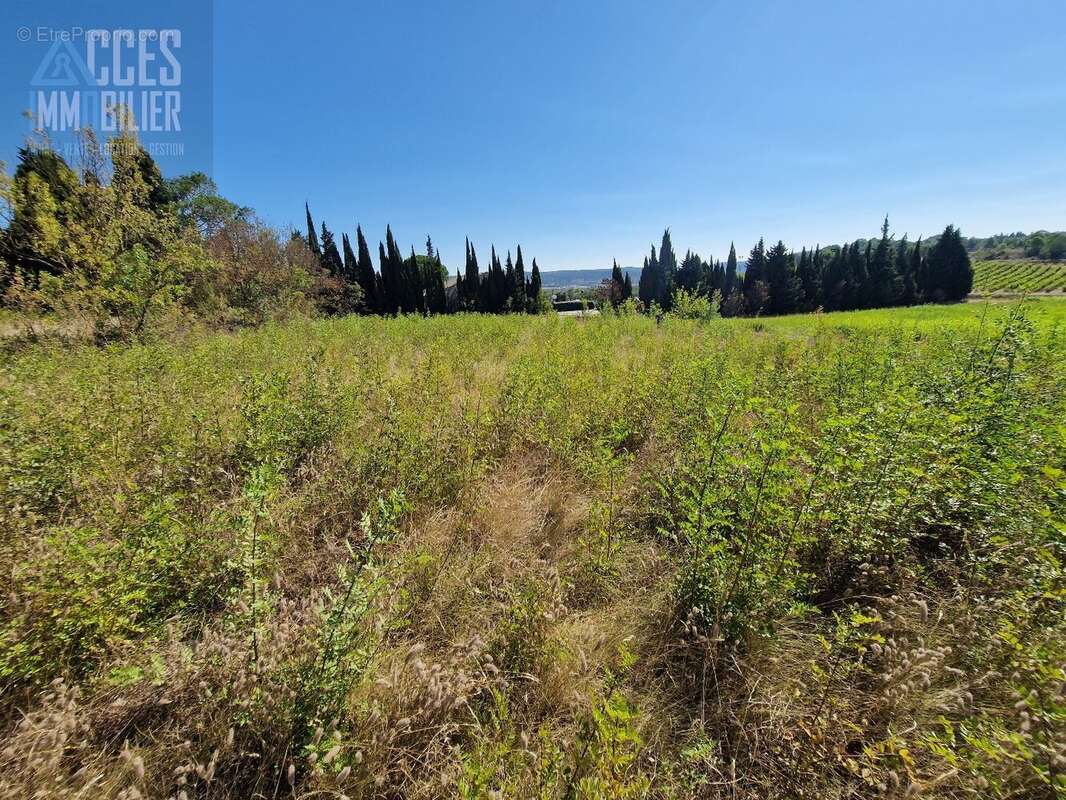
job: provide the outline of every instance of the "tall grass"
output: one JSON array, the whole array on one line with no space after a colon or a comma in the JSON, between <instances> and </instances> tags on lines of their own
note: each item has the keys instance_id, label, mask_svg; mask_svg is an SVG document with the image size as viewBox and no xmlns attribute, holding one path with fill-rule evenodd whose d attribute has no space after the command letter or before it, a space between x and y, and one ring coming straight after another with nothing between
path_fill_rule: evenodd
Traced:
<instances>
[{"instance_id":1,"label":"tall grass","mask_svg":"<svg viewBox=\"0 0 1066 800\"><path fill-rule=\"evenodd\" d=\"M0 605L0 680L4 688L0 796L9 797L911 797L1054 797L1065 790L1063 598L1066 302L938 307L755 320L557 319L472 316L296 322L232 334L114 349L38 344L8 352L0 374L0 559L8 584Z\"/></svg>"}]
</instances>

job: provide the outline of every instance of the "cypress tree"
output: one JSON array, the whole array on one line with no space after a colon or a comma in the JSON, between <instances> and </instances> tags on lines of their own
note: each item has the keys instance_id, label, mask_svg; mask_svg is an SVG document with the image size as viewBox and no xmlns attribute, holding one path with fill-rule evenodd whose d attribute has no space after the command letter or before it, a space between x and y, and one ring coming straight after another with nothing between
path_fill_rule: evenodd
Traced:
<instances>
[{"instance_id":1,"label":"cypress tree","mask_svg":"<svg viewBox=\"0 0 1066 800\"><path fill-rule=\"evenodd\" d=\"M527 294L531 311L535 312L539 310L540 306L540 298L542 287L542 282L541 275L535 258L532 263L530 279Z\"/></svg>"},{"instance_id":2,"label":"cypress tree","mask_svg":"<svg viewBox=\"0 0 1066 800\"><path fill-rule=\"evenodd\" d=\"M794 256L787 249L781 240L767 253L767 272L769 287L769 301L767 310L773 314L786 314L793 313L797 310L803 295L802 285L796 271Z\"/></svg>"},{"instance_id":3,"label":"cypress tree","mask_svg":"<svg viewBox=\"0 0 1066 800\"><path fill-rule=\"evenodd\" d=\"M899 303L904 291L902 276L899 272L890 247L888 219L886 215L882 228L882 234L873 257L870 277L873 284L873 296L875 305L883 307L895 306Z\"/></svg>"},{"instance_id":4,"label":"cypress tree","mask_svg":"<svg viewBox=\"0 0 1066 800\"><path fill-rule=\"evenodd\" d=\"M478 306L481 294L479 269L475 250L473 245L466 239L466 255L464 289L464 306L470 311L485 310Z\"/></svg>"},{"instance_id":5,"label":"cypress tree","mask_svg":"<svg viewBox=\"0 0 1066 800\"><path fill-rule=\"evenodd\" d=\"M838 310L842 308L846 290L846 281L844 275L844 265L846 261L848 245L845 245L841 248L835 249L828 263L825 268L822 280L822 298L823 307L828 311Z\"/></svg>"},{"instance_id":6,"label":"cypress tree","mask_svg":"<svg viewBox=\"0 0 1066 800\"><path fill-rule=\"evenodd\" d=\"M961 236L961 231L949 225L948 228L952 230L952 243L951 248L953 259L952 283L954 290L954 299L963 300L973 291L973 285L974 273L968 250L966 248Z\"/></svg>"},{"instance_id":7,"label":"cypress tree","mask_svg":"<svg viewBox=\"0 0 1066 800\"><path fill-rule=\"evenodd\" d=\"M734 242L731 242L729 254L727 259L723 289L723 296L727 297L737 291L739 287L739 281L737 267L737 260Z\"/></svg>"},{"instance_id":8,"label":"cypress tree","mask_svg":"<svg viewBox=\"0 0 1066 800\"><path fill-rule=\"evenodd\" d=\"M628 271L624 274L623 291L623 300L629 300L633 294L633 289L631 277Z\"/></svg>"},{"instance_id":9,"label":"cypress tree","mask_svg":"<svg viewBox=\"0 0 1066 800\"><path fill-rule=\"evenodd\" d=\"M921 238L920 236L911 253L910 262L910 272L913 276L915 287L915 303L925 302L928 295L928 282L927 271L921 248Z\"/></svg>"},{"instance_id":10,"label":"cypress tree","mask_svg":"<svg viewBox=\"0 0 1066 800\"><path fill-rule=\"evenodd\" d=\"M346 233L342 233L343 257L343 274L345 281L352 283L356 283L357 261Z\"/></svg>"},{"instance_id":11,"label":"cypress tree","mask_svg":"<svg viewBox=\"0 0 1066 800\"><path fill-rule=\"evenodd\" d=\"M961 233L952 225L948 225L926 258L927 278L930 290L928 299L938 302L946 301L951 302L963 299L972 291L973 273L969 255L961 238Z\"/></svg>"},{"instance_id":12,"label":"cypress tree","mask_svg":"<svg viewBox=\"0 0 1066 800\"><path fill-rule=\"evenodd\" d=\"M383 314L395 314L396 306L392 290L393 286L391 267L385 245L379 241L379 261L380 279L377 289L378 311Z\"/></svg>"},{"instance_id":13,"label":"cypress tree","mask_svg":"<svg viewBox=\"0 0 1066 800\"><path fill-rule=\"evenodd\" d=\"M894 262L896 271L900 278L901 288L898 303L907 306L914 305L917 298L916 276L911 270L910 250L906 234L904 234L897 247Z\"/></svg>"},{"instance_id":14,"label":"cypress tree","mask_svg":"<svg viewBox=\"0 0 1066 800\"><path fill-rule=\"evenodd\" d=\"M518 312L525 312L529 309L526 294L527 287L525 269L521 247L518 244L514 272L514 292L512 302L513 309Z\"/></svg>"},{"instance_id":15,"label":"cypress tree","mask_svg":"<svg viewBox=\"0 0 1066 800\"><path fill-rule=\"evenodd\" d=\"M425 296L421 269L413 247L411 246L410 256L403 263L403 311L410 313L426 311Z\"/></svg>"},{"instance_id":16,"label":"cypress tree","mask_svg":"<svg viewBox=\"0 0 1066 800\"><path fill-rule=\"evenodd\" d=\"M718 291L720 299L725 296L725 268L720 261L715 261L713 266L710 271L710 276L708 286L709 294L713 296L714 293Z\"/></svg>"},{"instance_id":17,"label":"cypress tree","mask_svg":"<svg viewBox=\"0 0 1066 800\"><path fill-rule=\"evenodd\" d=\"M334 237L331 231L329 231L324 221L321 224L321 248L322 252L321 259L323 265L333 277L343 277L343 262Z\"/></svg>"},{"instance_id":18,"label":"cypress tree","mask_svg":"<svg viewBox=\"0 0 1066 800\"><path fill-rule=\"evenodd\" d=\"M502 306L501 310L516 311L521 310L516 307L513 304L516 293L516 276L514 266L509 249L506 258L506 264L504 286L502 298Z\"/></svg>"},{"instance_id":19,"label":"cypress tree","mask_svg":"<svg viewBox=\"0 0 1066 800\"><path fill-rule=\"evenodd\" d=\"M434 267L432 279L427 289L427 308L431 313L442 314L447 312L447 299L444 278L446 271L441 261L439 252L436 252L432 263Z\"/></svg>"},{"instance_id":20,"label":"cypress tree","mask_svg":"<svg viewBox=\"0 0 1066 800\"><path fill-rule=\"evenodd\" d=\"M677 278L677 259L672 244L669 228L665 228L658 257L657 295L656 300L665 311L672 307L672 300Z\"/></svg>"},{"instance_id":21,"label":"cypress tree","mask_svg":"<svg viewBox=\"0 0 1066 800\"><path fill-rule=\"evenodd\" d=\"M867 240L864 254L860 249L858 240L853 246L850 272L854 289L851 308L870 308L873 304L873 292L869 273L872 254L872 241Z\"/></svg>"},{"instance_id":22,"label":"cypress tree","mask_svg":"<svg viewBox=\"0 0 1066 800\"><path fill-rule=\"evenodd\" d=\"M824 272L824 267L822 251L819 244L815 248L814 253L809 262L809 283L805 285L805 291L812 310L822 307L824 300L823 278Z\"/></svg>"},{"instance_id":23,"label":"cypress tree","mask_svg":"<svg viewBox=\"0 0 1066 800\"><path fill-rule=\"evenodd\" d=\"M321 261L322 255L322 250L320 246L315 227L309 207L308 203L305 202L306 219L307 229L307 244L311 251L315 256L318 261Z\"/></svg>"},{"instance_id":24,"label":"cypress tree","mask_svg":"<svg viewBox=\"0 0 1066 800\"><path fill-rule=\"evenodd\" d=\"M624 280L621 269L618 265L616 260L613 260L610 290L610 301L613 306L617 307L620 302L624 299Z\"/></svg>"},{"instance_id":25,"label":"cypress tree","mask_svg":"<svg viewBox=\"0 0 1066 800\"><path fill-rule=\"evenodd\" d=\"M646 309L650 309L651 304L654 300L655 294L655 281L654 274L655 268L647 255L644 260L638 283L638 298ZM654 258L654 248L652 248L652 258Z\"/></svg>"},{"instance_id":26,"label":"cypress tree","mask_svg":"<svg viewBox=\"0 0 1066 800\"><path fill-rule=\"evenodd\" d=\"M767 299L768 285L768 278L766 268L766 256L764 240L761 238L749 254L748 260L744 276L743 289L747 314L756 315L762 311Z\"/></svg>"},{"instance_id":27,"label":"cypress tree","mask_svg":"<svg viewBox=\"0 0 1066 800\"><path fill-rule=\"evenodd\" d=\"M688 292L693 293L697 292L700 282L702 270L702 263L700 257L689 250L686 253L677 271L676 278L676 289L682 289Z\"/></svg>"},{"instance_id":28,"label":"cypress tree","mask_svg":"<svg viewBox=\"0 0 1066 800\"><path fill-rule=\"evenodd\" d=\"M500 313L505 310L510 293L507 284L507 277L502 264L495 250L493 245L491 249L491 303L492 313Z\"/></svg>"},{"instance_id":29,"label":"cypress tree","mask_svg":"<svg viewBox=\"0 0 1066 800\"><path fill-rule=\"evenodd\" d=\"M366 310L373 312L378 312L382 311L378 288L378 280L374 270L366 240L360 226L357 225L357 246L358 254L356 262L355 279L362 289Z\"/></svg>"},{"instance_id":30,"label":"cypress tree","mask_svg":"<svg viewBox=\"0 0 1066 800\"><path fill-rule=\"evenodd\" d=\"M381 269L384 306L385 313L395 314L405 309L408 299L405 294L403 257L401 255L391 231L391 226L387 226L386 239L385 245L382 249L382 262Z\"/></svg>"}]
</instances>

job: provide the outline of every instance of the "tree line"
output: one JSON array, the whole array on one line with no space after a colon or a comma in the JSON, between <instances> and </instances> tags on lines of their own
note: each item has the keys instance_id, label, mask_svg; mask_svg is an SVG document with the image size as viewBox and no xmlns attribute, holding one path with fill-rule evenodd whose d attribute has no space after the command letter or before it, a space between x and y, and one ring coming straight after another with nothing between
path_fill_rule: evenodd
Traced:
<instances>
[{"instance_id":1,"label":"tree line","mask_svg":"<svg viewBox=\"0 0 1066 800\"><path fill-rule=\"evenodd\" d=\"M384 242L378 243L378 267L376 271L361 225L356 227L355 249L345 233L338 248L335 236L323 221L317 229L308 204L305 204L307 234L294 233L294 237L302 239L312 254L329 274L351 285L360 295L359 307L364 313L390 315L400 313L444 314L463 311L489 313L537 313L541 308L540 297L542 285L539 267L533 258L528 279L522 249L519 244L513 261L509 250L502 263L493 245L487 271L481 273L474 245L467 239L465 243L465 262L463 271L457 271L454 282L449 286L449 274L432 242L431 237L427 237L424 254L416 254L412 246L408 256L403 256L388 225Z\"/></svg>"},{"instance_id":2,"label":"tree line","mask_svg":"<svg viewBox=\"0 0 1066 800\"><path fill-rule=\"evenodd\" d=\"M638 285L638 297L646 309L671 310L679 292L716 299L722 316L776 315L821 310L831 311L912 305L925 302L950 302L964 299L973 288L973 267L959 230L949 224L931 247L924 247L920 239L911 245L905 235L897 241L890 235L887 217L878 239L860 240L840 246L802 248L799 255L780 241L768 248L763 238L750 250L744 270L739 272L735 246L731 245L726 262L702 259L690 250L679 262L673 247L669 228L664 232L658 252L654 246L645 258Z\"/></svg>"},{"instance_id":3,"label":"tree line","mask_svg":"<svg viewBox=\"0 0 1066 800\"><path fill-rule=\"evenodd\" d=\"M377 265L362 229L338 239L324 223L317 227L306 204L306 233L281 234L258 221L251 210L219 196L213 182L200 172L166 179L130 127L102 146L87 129L81 165L70 165L44 141L22 147L14 174L0 173L0 306L78 316L91 321L98 337L137 335L154 319L180 312L223 326L251 324L296 313L535 313L543 308L541 274L535 259L528 273L522 248L501 258L493 245L484 272L473 244L466 240L464 265L451 277L429 237L423 253L403 253L389 227L378 246ZM724 316L844 310L964 299L974 279L965 239L951 224L928 244L891 237L886 218L880 238L796 251L760 240L741 264L732 245L726 261L706 260L690 250L678 259L668 230L645 259L636 290L615 261L607 287L608 302L616 306L637 297L648 311L673 309L680 293L705 300Z\"/></svg>"}]
</instances>

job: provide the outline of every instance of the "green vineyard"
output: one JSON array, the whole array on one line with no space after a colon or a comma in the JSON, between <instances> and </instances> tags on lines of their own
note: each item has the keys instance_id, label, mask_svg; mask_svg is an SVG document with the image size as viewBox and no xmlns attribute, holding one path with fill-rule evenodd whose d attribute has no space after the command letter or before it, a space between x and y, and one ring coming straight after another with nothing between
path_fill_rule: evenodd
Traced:
<instances>
[{"instance_id":1,"label":"green vineyard","mask_svg":"<svg viewBox=\"0 0 1066 800\"><path fill-rule=\"evenodd\" d=\"M997 261L978 261L974 263L974 291L980 293L1002 292L1007 293L1061 292L1066 291L1066 264L1059 262L1021 261Z\"/></svg>"}]
</instances>

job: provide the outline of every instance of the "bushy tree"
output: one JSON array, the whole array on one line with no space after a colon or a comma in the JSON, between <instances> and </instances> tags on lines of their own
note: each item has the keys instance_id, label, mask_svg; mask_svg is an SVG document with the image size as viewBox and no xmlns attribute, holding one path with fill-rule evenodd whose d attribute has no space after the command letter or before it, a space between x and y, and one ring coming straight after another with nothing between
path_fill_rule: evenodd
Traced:
<instances>
[{"instance_id":1,"label":"bushy tree","mask_svg":"<svg viewBox=\"0 0 1066 800\"><path fill-rule=\"evenodd\" d=\"M935 302L956 301L963 299L972 291L973 281L973 270L968 253L962 240L960 232L952 225L948 225L928 254L926 261L924 293L926 298Z\"/></svg>"}]
</instances>

